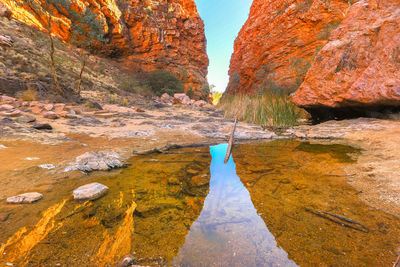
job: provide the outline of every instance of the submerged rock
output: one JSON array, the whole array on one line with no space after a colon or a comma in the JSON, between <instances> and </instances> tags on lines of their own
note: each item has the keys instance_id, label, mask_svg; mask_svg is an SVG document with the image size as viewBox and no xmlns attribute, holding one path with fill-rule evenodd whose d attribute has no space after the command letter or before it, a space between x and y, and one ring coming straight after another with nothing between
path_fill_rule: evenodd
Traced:
<instances>
[{"instance_id":1,"label":"submerged rock","mask_svg":"<svg viewBox=\"0 0 400 267\"><path fill-rule=\"evenodd\" d=\"M64 171L65 172L77 170L88 172L101 170L104 171L109 170L115 168L119 168L123 166L122 162L120 160L121 156L117 153L112 152L96 151L91 151L93 152L88 152L84 154L77 157L74 163L70 164Z\"/></svg>"},{"instance_id":2,"label":"submerged rock","mask_svg":"<svg viewBox=\"0 0 400 267\"><path fill-rule=\"evenodd\" d=\"M80 187L74 190L73 193L74 199L78 201L85 200L93 200L97 199L101 197L107 192L109 188L106 186L99 183L90 183L92 184L87 184Z\"/></svg>"},{"instance_id":3,"label":"submerged rock","mask_svg":"<svg viewBox=\"0 0 400 267\"><path fill-rule=\"evenodd\" d=\"M7 203L14 204L19 204L32 203L37 201L43 198L43 195L39 193L35 192L28 192L30 193L19 194L21 195L14 196L7 198Z\"/></svg>"}]
</instances>

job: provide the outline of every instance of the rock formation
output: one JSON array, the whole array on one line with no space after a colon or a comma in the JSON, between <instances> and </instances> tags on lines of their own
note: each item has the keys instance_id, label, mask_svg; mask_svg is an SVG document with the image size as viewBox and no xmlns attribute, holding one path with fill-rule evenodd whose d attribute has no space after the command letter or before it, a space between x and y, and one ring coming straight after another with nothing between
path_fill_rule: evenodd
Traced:
<instances>
[{"instance_id":1,"label":"rock formation","mask_svg":"<svg viewBox=\"0 0 400 267\"><path fill-rule=\"evenodd\" d=\"M206 42L203 22L198 13L194 0L176 0L172 1L162 0L154 1L146 0L142 1L136 0L95 0L85 1L79 0L67 8L63 8L52 6L47 6L54 14L51 24L51 30L54 35L67 42L71 41L71 26L77 25L71 10L81 13L90 12L95 15L103 31L107 44L93 42L89 49L115 58L132 72L149 72L159 69L165 69L171 71L183 81L187 89L191 87L195 90L207 83L206 79L208 63L208 58L206 52ZM25 5L21 6L17 0L2 0L3 4L12 11L14 18L45 31L48 26L47 19L37 15Z\"/></svg>"},{"instance_id":2,"label":"rock formation","mask_svg":"<svg viewBox=\"0 0 400 267\"><path fill-rule=\"evenodd\" d=\"M336 28L343 19L349 8L347 0L334 0L330 1L316 0L254 0L251 9L249 18L241 30L235 42L229 70L230 80L227 90L228 93L243 92L252 93L265 89L281 91L294 91L299 86L318 51L326 44L332 30Z\"/></svg>"},{"instance_id":3,"label":"rock formation","mask_svg":"<svg viewBox=\"0 0 400 267\"><path fill-rule=\"evenodd\" d=\"M373 111L379 111L383 109L400 107L400 2L395 0L380 1L379 6L375 0L359 1L352 6L348 14L339 27L332 33L329 43L321 50L307 74L304 82L294 95L293 100L296 104L309 110L315 118L321 119L361 114Z\"/></svg>"}]
</instances>

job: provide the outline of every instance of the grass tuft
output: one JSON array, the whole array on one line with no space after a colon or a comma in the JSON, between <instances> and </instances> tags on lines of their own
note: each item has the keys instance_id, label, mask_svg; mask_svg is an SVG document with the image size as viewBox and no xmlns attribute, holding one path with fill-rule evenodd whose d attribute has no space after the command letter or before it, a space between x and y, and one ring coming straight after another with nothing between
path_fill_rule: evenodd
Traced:
<instances>
[{"instance_id":1,"label":"grass tuft","mask_svg":"<svg viewBox=\"0 0 400 267\"><path fill-rule=\"evenodd\" d=\"M219 104L218 108L225 111L225 118L232 119L237 116L239 120L259 125L265 128L268 127L287 127L294 126L299 124L299 120L305 117L304 111L293 104L286 95L280 94L271 94L267 93L262 95L224 95Z\"/></svg>"}]
</instances>

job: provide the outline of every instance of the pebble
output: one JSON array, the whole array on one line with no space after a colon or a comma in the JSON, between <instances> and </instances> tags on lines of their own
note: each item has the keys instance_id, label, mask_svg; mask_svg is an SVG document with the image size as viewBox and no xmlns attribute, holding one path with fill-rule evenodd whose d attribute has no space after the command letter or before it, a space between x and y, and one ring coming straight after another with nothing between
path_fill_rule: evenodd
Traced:
<instances>
[{"instance_id":1,"label":"pebble","mask_svg":"<svg viewBox=\"0 0 400 267\"><path fill-rule=\"evenodd\" d=\"M36 120L36 118L32 116L25 115L20 117L19 117L15 120L19 123L28 123L35 122Z\"/></svg>"},{"instance_id":2,"label":"pebble","mask_svg":"<svg viewBox=\"0 0 400 267\"><path fill-rule=\"evenodd\" d=\"M51 130L53 129L51 125L47 123L36 123L31 127L38 130Z\"/></svg>"},{"instance_id":3,"label":"pebble","mask_svg":"<svg viewBox=\"0 0 400 267\"><path fill-rule=\"evenodd\" d=\"M108 187L99 183L90 183L92 184L87 184L80 187L74 190L73 193L74 199L78 201L89 200L94 200L99 198L103 196L109 189Z\"/></svg>"},{"instance_id":4,"label":"pebble","mask_svg":"<svg viewBox=\"0 0 400 267\"><path fill-rule=\"evenodd\" d=\"M17 204L32 203L37 201L43 198L43 195L39 193L35 192L28 192L30 193L19 194L21 195L14 196L7 198L7 203L13 204Z\"/></svg>"},{"instance_id":5,"label":"pebble","mask_svg":"<svg viewBox=\"0 0 400 267\"><path fill-rule=\"evenodd\" d=\"M59 117L55 112L49 111L43 114L44 119L45 118L50 119L58 119Z\"/></svg>"},{"instance_id":6,"label":"pebble","mask_svg":"<svg viewBox=\"0 0 400 267\"><path fill-rule=\"evenodd\" d=\"M7 147L3 145L0 144L0 151L2 149L6 149Z\"/></svg>"},{"instance_id":7,"label":"pebble","mask_svg":"<svg viewBox=\"0 0 400 267\"><path fill-rule=\"evenodd\" d=\"M12 117L19 117L23 115L23 113L19 110L15 110L11 112L6 114L7 116Z\"/></svg>"},{"instance_id":8,"label":"pebble","mask_svg":"<svg viewBox=\"0 0 400 267\"><path fill-rule=\"evenodd\" d=\"M41 158L35 157L26 157L25 160L31 161L38 160Z\"/></svg>"},{"instance_id":9,"label":"pebble","mask_svg":"<svg viewBox=\"0 0 400 267\"><path fill-rule=\"evenodd\" d=\"M41 168L51 170L51 169L55 169L57 167L52 164L43 164L38 166Z\"/></svg>"}]
</instances>

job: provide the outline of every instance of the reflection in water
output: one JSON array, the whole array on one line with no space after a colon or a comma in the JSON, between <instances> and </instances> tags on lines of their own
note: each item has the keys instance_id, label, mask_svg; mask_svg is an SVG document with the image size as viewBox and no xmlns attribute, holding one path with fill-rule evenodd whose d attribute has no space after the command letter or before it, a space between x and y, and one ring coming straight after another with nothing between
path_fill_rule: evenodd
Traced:
<instances>
[{"instance_id":1,"label":"reflection in water","mask_svg":"<svg viewBox=\"0 0 400 267\"><path fill-rule=\"evenodd\" d=\"M358 151L347 146L335 145L315 145L292 141L274 141L261 144L245 144L234 146L233 157L227 165L222 164L227 145L211 147L211 151L206 147L180 149L161 154L132 157L129 167L116 174L103 177L89 176L83 179L65 179L46 192L44 199L32 205L0 206L0 213L9 212L11 216L4 222L0 222L0 267L8 262L18 266L115 266L127 253L135 256L138 265L153 266L165 265L186 266L306 266L391 266L399 250L400 238L400 219L366 205L359 199L357 191L348 185L343 167L354 162ZM77 204L71 197L72 189L90 182L99 182L110 187L108 194L98 200ZM368 231L349 228L320 216L318 212L329 213L361 223Z\"/></svg>"},{"instance_id":2,"label":"reflection in water","mask_svg":"<svg viewBox=\"0 0 400 267\"><path fill-rule=\"evenodd\" d=\"M186 238L186 242L175 259L174 264L186 266L296 266L293 262L287 259L287 253L277 246L274 237L268 230L264 222L257 213L252 203L248 192L236 174L235 167L232 156L228 163L224 165L224 158L227 148L227 144L211 147L212 162L211 169L210 191L206 199L200 216L192 226L190 232Z\"/></svg>"}]
</instances>

